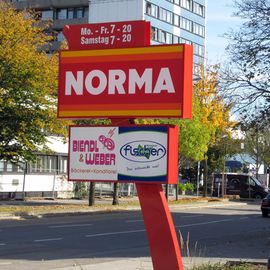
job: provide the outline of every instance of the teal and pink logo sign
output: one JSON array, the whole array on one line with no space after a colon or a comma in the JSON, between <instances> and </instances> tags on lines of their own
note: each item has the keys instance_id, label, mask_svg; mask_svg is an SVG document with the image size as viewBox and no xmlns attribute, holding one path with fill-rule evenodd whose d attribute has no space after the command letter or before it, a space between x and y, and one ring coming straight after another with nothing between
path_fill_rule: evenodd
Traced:
<instances>
[{"instance_id":1,"label":"teal and pink logo sign","mask_svg":"<svg viewBox=\"0 0 270 270\"><path fill-rule=\"evenodd\" d=\"M168 160L170 155L177 156L177 150L169 150L168 137L172 127L166 126L146 126L122 126L118 127L112 126L70 126L69 157L69 180L76 181L110 181L143 182L151 182L166 183L168 178Z\"/></svg>"},{"instance_id":2,"label":"teal and pink logo sign","mask_svg":"<svg viewBox=\"0 0 270 270\"><path fill-rule=\"evenodd\" d=\"M167 151L163 145L157 142L144 140L140 140L142 141L133 141L128 143L121 147L120 151L120 155L124 158L131 161L136 162L141 162L146 163L156 161L164 157L165 156Z\"/></svg>"}]
</instances>

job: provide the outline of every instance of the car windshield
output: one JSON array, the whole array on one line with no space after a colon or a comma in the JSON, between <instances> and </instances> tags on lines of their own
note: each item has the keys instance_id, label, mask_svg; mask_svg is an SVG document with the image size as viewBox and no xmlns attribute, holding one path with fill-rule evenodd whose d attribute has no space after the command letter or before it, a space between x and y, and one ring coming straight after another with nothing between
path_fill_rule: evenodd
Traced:
<instances>
[{"instance_id":1,"label":"car windshield","mask_svg":"<svg viewBox=\"0 0 270 270\"><path fill-rule=\"evenodd\" d=\"M253 180L257 185L262 186L262 183L258 180L255 178L251 176L250 178L251 182Z\"/></svg>"}]
</instances>

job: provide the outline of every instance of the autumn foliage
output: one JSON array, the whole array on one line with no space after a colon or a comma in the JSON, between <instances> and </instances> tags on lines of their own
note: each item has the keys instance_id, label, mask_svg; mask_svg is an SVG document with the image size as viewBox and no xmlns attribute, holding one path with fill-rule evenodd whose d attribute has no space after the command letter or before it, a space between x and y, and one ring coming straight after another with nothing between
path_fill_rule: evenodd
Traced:
<instances>
[{"instance_id":1,"label":"autumn foliage","mask_svg":"<svg viewBox=\"0 0 270 270\"><path fill-rule=\"evenodd\" d=\"M48 42L52 37L46 32L47 24L37 24L34 14L23 12L17 12L2 0L0 3L0 159L9 160L13 162L29 160L33 157L34 152L41 151L46 143L46 135L51 134L61 134L65 132L65 128L63 124L56 120L56 99L58 66L56 54L48 56L43 49Z\"/></svg>"}]
</instances>

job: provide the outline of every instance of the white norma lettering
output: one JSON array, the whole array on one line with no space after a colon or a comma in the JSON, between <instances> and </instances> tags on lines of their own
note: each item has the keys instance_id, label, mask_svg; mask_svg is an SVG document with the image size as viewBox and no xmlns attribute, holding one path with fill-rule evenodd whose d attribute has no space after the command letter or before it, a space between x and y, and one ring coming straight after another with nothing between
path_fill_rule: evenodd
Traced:
<instances>
[{"instance_id":1,"label":"white norma lettering","mask_svg":"<svg viewBox=\"0 0 270 270\"><path fill-rule=\"evenodd\" d=\"M175 91L171 77L170 72L168 68L161 68L156 84L154 89L153 93L159 93L162 91L166 91L169 93L174 93Z\"/></svg>"},{"instance_id":2,"label":"white norma lettering","mask_svg":"<svg viewBox=\"0 0 270 270\"><path fill-rule=\"evenodd\" d=\"M131 94L135 94L136 84L140 90L141 88L142 90L143 85L145 85L145 93L150 93L151 95L152 89L152 70L151 68L147 68L144 72L140 78L139 74L138 74L136 69L130 69L129 72L129 93Z\"/></svg>"},{"instance_id":3,"label":"white norma lettering","mask_svg":"<svg viewBox=\"0 0 270 270\"><path fill-rule=\"evenodd\" d=\"M77 96L78 95L82 95L83 93L83 71L78 71L77 74L76 79L72 71L67 71L66 73L66 77L65 82L66 80L65 89L65 94L67 95L71 95L71 93L72 87Z\"/></svg>"},{"instance_id":4,"label":"white norma lettering","mask_svg":"<svg viewBox=\"0 0 270 270\"><path fill-rule=\"evenodd\" d=\"M103 93L107 87L109 95L121 94L135 94L137 89L145 92L145 94L158 94L164 91L168 93L175 93L175 89L169 68L165 67L164 68L160 68L156 82L153 81L153 68L146 68L140 77L136 69L129 69L127 73L124 70L118 69L109 70L106 75L102 70L93 70L87 73L86 75L84 71L71 72L73 71L66 71L65 76L65 95L83 95L84 88L90 95L99 95Z\"/></svg>"},{"instance_id":5,"label":"white norma lettering","mask_svg":"<svg viewBox=\"0 0 270 270\"><path fill-rule=\"evenodd\" d=\"M109 70L109 84L108 93L111 94L115 94L115 93L117 90L119 94L125 94L125 91L123 85L126 80L126 75L124 71L122 70Z\"/></svg>"},{"instance_id":6,"label":"white norma lettering","mask_svg":"<svg viewBox=\"0 0 270 270\"><path fill-rule=\"evenodd\" d=\"M89 72L86 77L85 80L85 86L88 92L93 95L98 95L102 93L105 89L107 85L107 81L106 76L102 71L98 70L94 70L90 72ZM93 85L93 80L96 76L97 79L98 77L99 83L95 88Z\"/></svg>"}]
</instances>

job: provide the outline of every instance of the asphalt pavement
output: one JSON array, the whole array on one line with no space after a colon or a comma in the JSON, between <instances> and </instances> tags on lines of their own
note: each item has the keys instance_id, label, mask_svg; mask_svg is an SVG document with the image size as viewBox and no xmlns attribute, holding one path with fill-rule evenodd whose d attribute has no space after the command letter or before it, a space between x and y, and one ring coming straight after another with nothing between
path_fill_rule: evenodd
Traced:
<instances>
[{"instance_id":1,"label":"asphalt pavement","mask_svg":"<svg viewBox=\"0 0 270 270\"><path fill-rule=\"evenodd\" d=\"M39 218L52 216L71 215L80 215L94 213L103 213L115 211L125 211L140 210L137 197L127 198L120 199L120 205L116 207L111 206L112 199L108 198L96 199L96 207L88 207L88 200L65 200L63 199L59 200L41 199L37 200L29 199L25 201L0 201L0 219L14 219ZM75 265L67 267L53 268L49 268L56 270L118 270L153 270L151 259L150 257L140 257L136 258L121 258L93 264ZM202 200L196 201L190 200L192 201L181 204L176 204L172 202L169 204L171 211L181 208L183 209L229 206L238 205L242 205L246 202L223 200ZM195 265L207 263L225 262L229 260L229 258L220 258L192 257L192 261L189 257L183 257L183 263L186 270L191 265ZM17 211L10 213L1 211L2 208L16 207ZM44 208L40 210L39 206ZM30 207L29 209L22 207ZM266 263L264 260L260 262ZM179 199L185 199L183 197ZM71 205L75 208L70 207Z\"/></svg>"}]
</instances>

